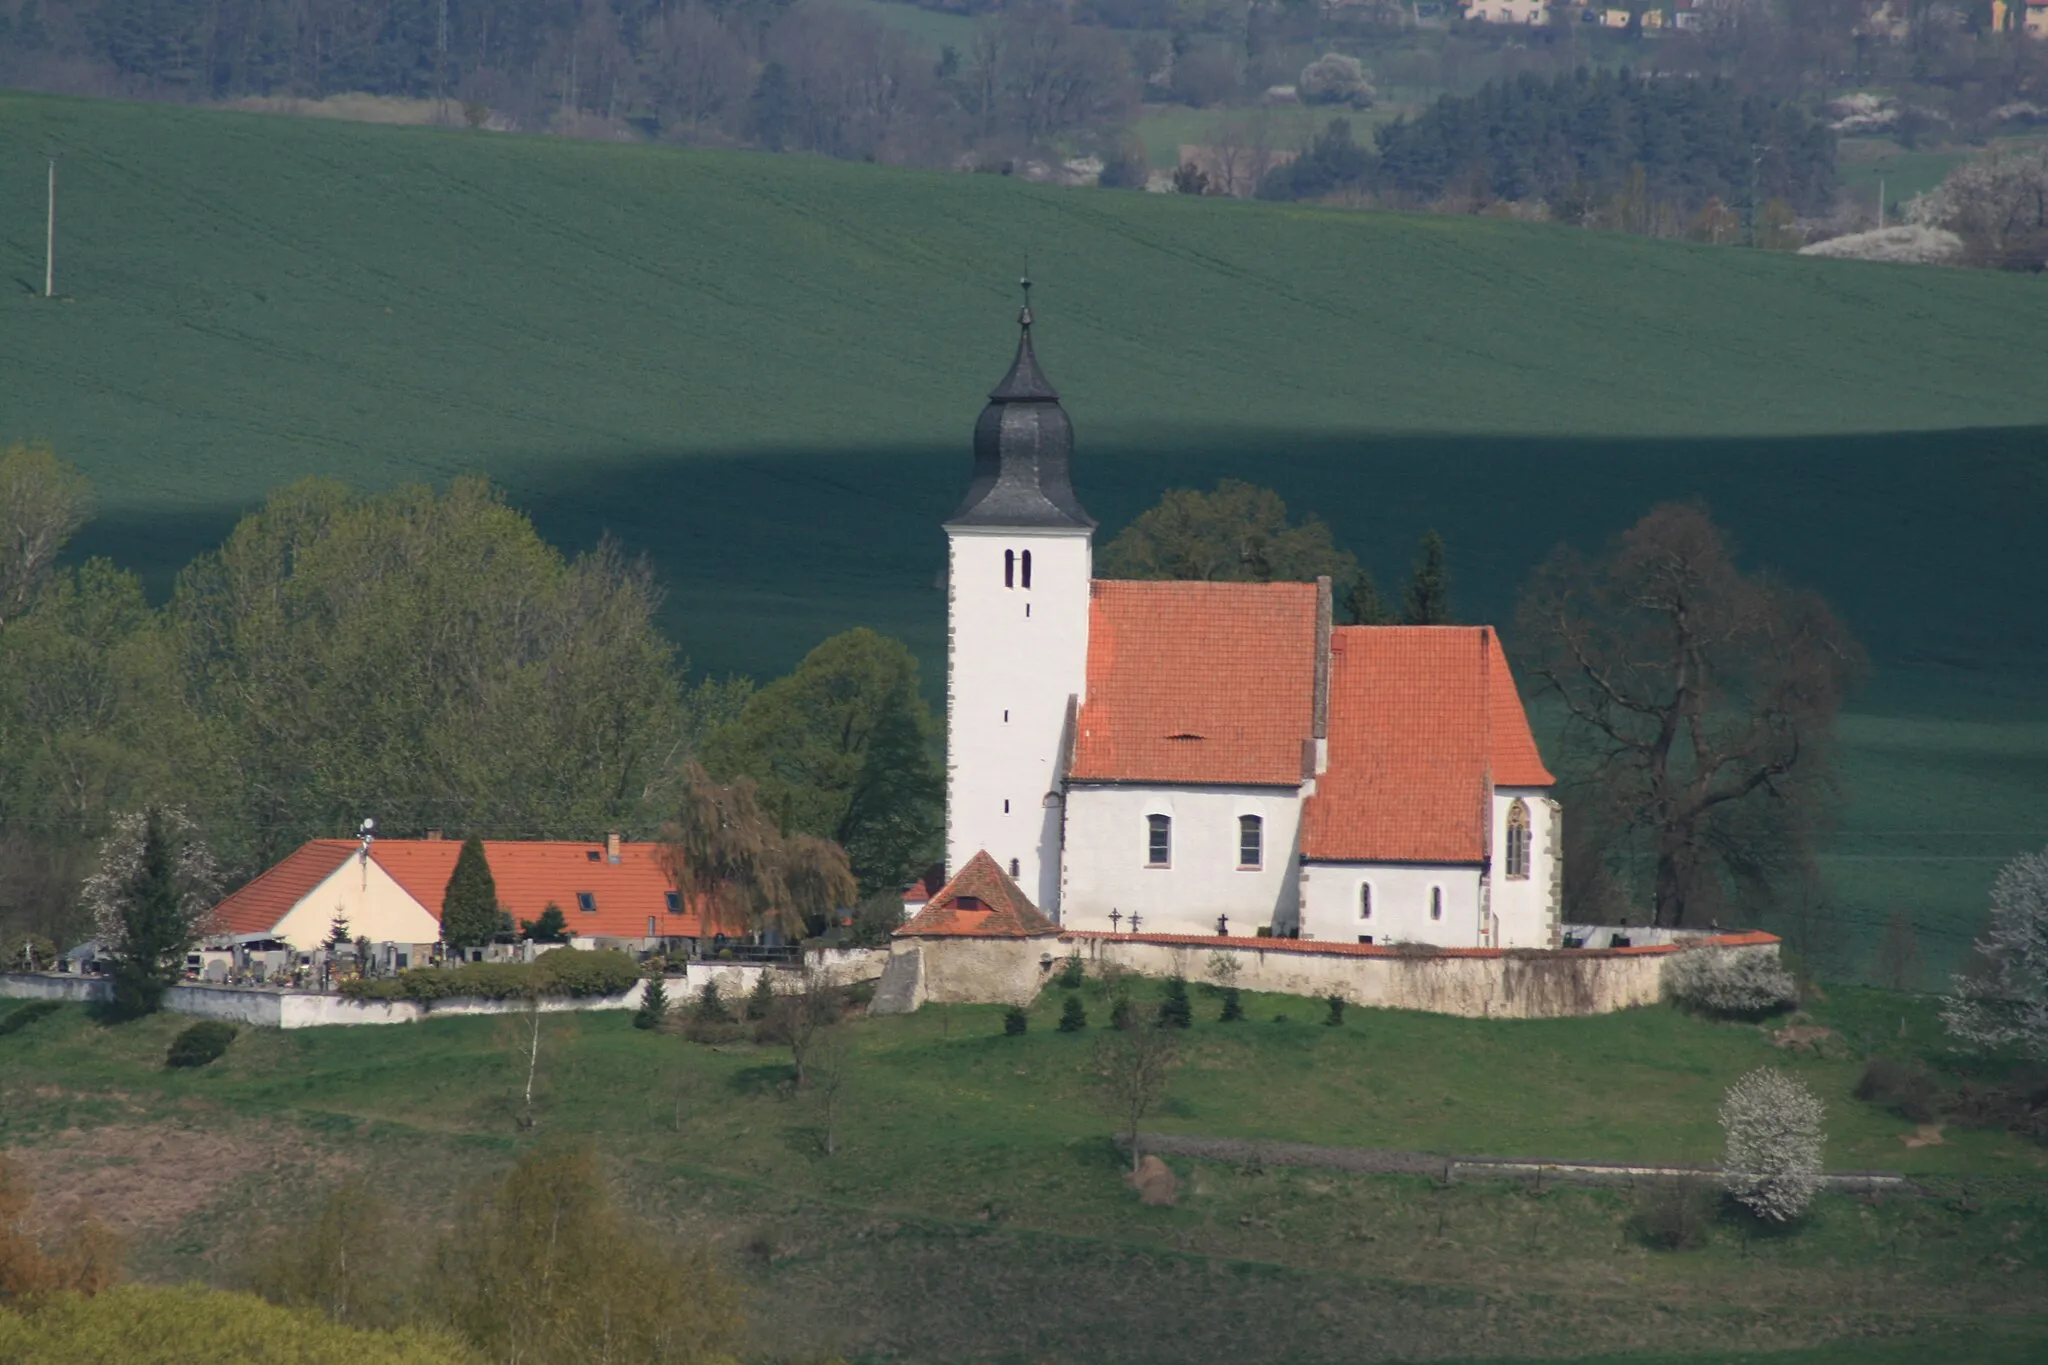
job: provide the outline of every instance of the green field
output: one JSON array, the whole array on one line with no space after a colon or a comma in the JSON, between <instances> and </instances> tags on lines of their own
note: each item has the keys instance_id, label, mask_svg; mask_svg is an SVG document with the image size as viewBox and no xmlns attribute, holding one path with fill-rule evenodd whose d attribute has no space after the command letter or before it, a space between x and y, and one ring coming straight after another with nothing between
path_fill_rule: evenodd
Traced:
<instances>
[{"instance_id":1,"label":"green field","mask_svg":"<svg viewBox=\"0 0 2048 1365\"><path fill-rule=\"evenodd\" d=\"M1015 276L1027 255L1039 282L1040 353L1077 421L1080 495L1111 532L1169 487L1247 476L1322 514L1387 584L1426 527L1444 532L1465 618L1504 620L1527 570L1562 538L1592 546L1665 497L1703 496L1753 559L1824 591L1870 648L1878 667L1843 728L1848 809L1826 866L1850 922L1869 926L1902 904L1919 918L1935 966L1951 963L1976 926L1998 860L2048 841L2048 620L2036 587L2048 574L2048 393L2013 366L2048 343L2048 282L2006 275L1832 262L1475 219L1377 214L1033 186L1003 176L918 173L795 157L686 151L0 94L0 439L46 436L97 481L102 513L78 543L143 571L156 590L270 487L313 473L372 487L486 470L562 545L585 546L606 530L653 558L671 592L666 621L698 669L778 672L831 631L866 623L907 639L938 683L943 635L941 519L964 488L970 425L1012 347ZM44 156L62 154L57 300L41 300Z\"/></svg>"},{"instance_id":2,"label":"green field","mask_svg":"<svg viewBox=\"0 0 2048 1365\"><path fill-rule=\"evenodd\" d=\"M712 1049L632 1029L624 1013L549 1018L544 1030L539 1140L588 1136L615 1162L621 1188L646 1217L713 1242L750 1285L763 1352L828 1348L858 1359L917 1361L1315 1361L1741 1351L1977 1334L2013 1361L2041 1348L2048 1294L2048 1153L2009 1133L1949 1130L1944 1146L1904 1147L1911 1125L1848 1097L1866 1054L1941 1055L1930 1001L1848 989L1811 1007L1842 1039L1830 1060L1787 1057L1752 1026L1707 1024L1659 1007L1595 1019L1504 1024L1354 1008L1340 1029L1321 1026L1321 1001L1248 997L1246 1023L1220 1025L1213 996L1197 988L1197 1015L1158 1130L1462 1153L1709 1162L1719 1151L1713 1112L1726 1082L1759 1063L1787 1066L1827 1101L1830 1167L1916 1171L1923 1194L1873 1199L1826 1195L1797 1235L1754 1237L1724 1219L1696 1251L1653 1252L1631 1231L1629 1191L1388 1177L1174 1160L1183 1195L1175 1208L1139 1206L1090 1098L1092 1036L1055 1033L1060 993L1047 991L1024 1038L1005 1038L996 1007L962 1007L852 1024L855 1051L835 1156L822 1155L816 1099L789 1091L787 1052L743 1043ZM222 1061L198 1073L161 1068L174 1017L107 1029L73 1006L0 1040L0 1138L48 1193L88 1192L139 1237L132 1268L148 1279L235 1282L255 1248L347 1176L369 1180L426 1236L464 1185L500 1169L529 1141L510 1121L523 1073L510 1020L453 1019L405 1027L245 1032Z\"/></svg>"}]
</instances>

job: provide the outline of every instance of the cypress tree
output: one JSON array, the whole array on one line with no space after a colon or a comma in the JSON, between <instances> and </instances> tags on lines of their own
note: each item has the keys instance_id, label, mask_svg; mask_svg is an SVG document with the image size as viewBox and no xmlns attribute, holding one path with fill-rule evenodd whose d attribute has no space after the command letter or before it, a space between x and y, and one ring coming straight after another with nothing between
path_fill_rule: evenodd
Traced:
<instances>
[{"instance_id":1,"label":"cypress tree","mask_svg":"<svg viewBox=\"0 0 2048 1365\"><path fill-rule=\"evenodd\" d=\"M1087 1028L1087 1019L1084 1005L1079 995L1070 993L1066 997L1057 1027L1060 1032L1077 1032Z\"/></svg>"},{"instance_id":2,"label":"cypress tree","mask_svg":"<svg viewBox=\"0 0 2048 1365\"><path fill-rule=\"evenodd\" d=\"M1166 979L1164 996L1158 1010L1158 1023L1160 1027L1185 1028L1190 1027L1192 1019L1191 1004L1185 979L1177 974Z\"/></svg>"},{"instance_id":3,"label":"cypress tree","mask_svg":"<svg viewBox=\"0 0 2048 1365\"><path fill-rule=\"evenodd\" d=\"M193 937L191 922L184 912L170 841L158 811L147 812L140 855L134 872L121 892L122 943L112 971L115 1010L124 1017L137 1017L158 1011L165 991L179 980Z\"/></svg>"},{"instance_id":4,"label":"cypress tree","mask_svg":"<svg viewBox=\"0 0 2048 1365\"><path fill-rule=\"evenodd\" d=\"M450 949L462 950L486 944L497 934L504 920L497 901L494 879L480 838L472 837L465 841L444 894L442 921L442 939Z\"/></svg>"},{"instance_id":5,"label":"cypress tree","mask_svg":"<svg viewBox=\"0 0 2048 1365\"><path fill-rule=\"evenodd\" d=\"M1414 626L1451 624L1449 600L1450 580L1446 564L1444 544L1437 531L1431 530L1422 538L1418 556L1405 592L1402 624Z\"/></svg>"}]
</instances>

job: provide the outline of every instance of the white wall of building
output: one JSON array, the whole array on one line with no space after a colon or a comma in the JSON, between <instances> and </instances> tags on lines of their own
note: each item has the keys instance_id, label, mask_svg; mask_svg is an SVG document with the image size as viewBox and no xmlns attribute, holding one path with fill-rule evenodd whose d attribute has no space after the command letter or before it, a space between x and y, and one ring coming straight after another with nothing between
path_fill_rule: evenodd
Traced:
<instances>
[{"instance_id":1,"label":"white wall of building","mask_svg":"<svg viewBox=\"0 0 2048 1365\"><path fill-rule=\"evenodd\" d=\"M375 861L352 853L344 862L279 921L273 936L291 943L293 947L307 951L326 940L336 913L347 916L351 938L368 937L373 943L432 944L441 938L438 920Z\"/></svg>"},{"instance_id":2,"label":"white wall of building","mask_svg":"<svg viewBox=\"0 0 2048 1365\"><path fill-rule=\"evenodd\" d=\"M1490 906L1499 928L1499 941L1490 946L1513 948L1554 948L1559 907L1557 899L1561 889L1561 832L1559 807L1544 788L1496 788L1492 805L1492 852ZM1510 810L1516 800L1522 801L1528 811L1530 826L1529 875L1520 879L1508 876L1508 835Z\"/></svg>"},{"instance_id":3,"label":"white wall of building","mask_svg":"<svg viewBox=\"0 0 2048 1365\"><path fill-rule=\"evenodd\" d=\"M1116 785L1072 785L1067 795L1062 926L1110 931L1109 912L1118 911L1126 928L1133 912L1140 913L1143 932L1215 934L1219 915L1228 915L1232 935L1251 935L1258 927L1292 921L1298 888L1293 872L1302 802L1298 788ZM1255 815L1262 819L1263 856L1256 870L1239 867L1240 816ZM1149 815L1161 814L1171 818L1171 858L1168 867L1149 866Z\"/></svg>"},{"instance_id":4,"label":"white wall of building","mask_svg":"<svg viewBox=\"0 0 2048 1365\"><path fill-rule=\"evenodd\" d=\"M1477 947L1482 946L1481 870L1476 866L1310 862L1303 866L1300 878L1302 939L1355 944L1368 935L1374 944L1419 943L1445 947ZM1362 915L1361 887L1371 884L1371 916ZM1432 890L1441 892L1442 917L1431 916Z\"/></svg>"},{"instance_id":5,"label":"white wall of building","mask_svg":"<svg viewBox=\"0 0 2048 1365\"><path fill-rule=\"evenodd\" d=\"M977 851L985 849L1007 872L1015 863L1018 884L1048 916L1059 912L1059 766L1070 704L1085 688L1093 552L1087 530L949 528L947 873L957 872ZM1005 551L1018 556L1019 567L1005 587ZM1031 555L1031 587L1022 587L1021 556Z\"/></svg>"}]
</instances>

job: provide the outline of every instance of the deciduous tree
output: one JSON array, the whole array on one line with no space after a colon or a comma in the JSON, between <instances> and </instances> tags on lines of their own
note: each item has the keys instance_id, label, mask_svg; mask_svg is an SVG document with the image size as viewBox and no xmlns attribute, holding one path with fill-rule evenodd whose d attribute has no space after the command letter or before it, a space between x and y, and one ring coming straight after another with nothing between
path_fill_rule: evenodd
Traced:
<instances>
[{"instance_id":1,"label":"deciduous tree","mask_svg":"<svg viewBox=\"0 0 2048 1365\"><path fill-rule=\"evenodd\" d=\"M1725 1138L1723 1171L1724 1185L1735 1200L1766 1222L1787 1223L1804 1213L1821 1183L1825 1108L1804 1084L1772 1068L1760 1068L1743 1076L1727 1090L1719 1115Z\"/></svg>"},{"instance_id":2,"label":"deciduous tree","mask_svg":"<svg viewBox=\"0 0 2048 1365\"><path fill-rule=\"evenodd\" d=\"M0 449L0 629L25 613L52 572L59 552L90 515L91 482L46 446L17 444Z\"/></svg>"},{"instance_id":3,"label":"deciduous tree","mask_svg":"<svg viewBox=\"0 0 2048 1365\"><path fill-rule=\"evenodd\" d=\"M1257 582L1310 581L1322 575L1347 583L1357 571L1356 559L1336 546L1328 526L1313 514L1292 525L1284 501L1273 490L1226 478L1210 493L1189 489L1168 490L1157 505L1145 512L1105 547L1098 565L1106 578Z\"/></svg>"},{"instance_id":4,"label":"deciduous tree","mask_svg":"<svg viewBox=\"0 0 2048 1365\"><path fill-rule=\"evenodd\" d=\"M181 978L188 952L199 937L221 892L218 869L189 818L179 809L152 807L123 818L102 845L99 868L85 884L83 896L93 912L97 937L115 959L112 975L116 1011L131 1017L156 1012L166 990Z\"/></svg>"},{"instance_id":5,"label":"deciduous tree","mask_svg":"<svg viewBox=\"0 0 2048 1365\"><path fill-rule=\"evenodd\" d=\"M1105 1113L1117 1122L1120 1135L1130 1151L1133 1173L1139 1168L1141 1157L1137 1136L1143 1120L1164 1100L1179 1055L1176 1034L1164 1028L1121 1028L1109 1034L1097 1035L1094 1052L1099 1101Z\"/></svg>"},{"instance_id":6,"label":"deciduous tree","mask_svg":"<svg viewBox=\"0 0 2048 1365\"><path fill-rule=\"evenodd\" d=\"M806 835L786 836L762 806L754 780L743 776L728 783L715 782L694 761L685 767L679 811L664 827L661 861L671 880L692 904L704 907L707 935L715 925L731 924L755 931L769 929L797 939L805 934L808 921L854 901L859 891L843 850L831 842Z\"/></svg>"},{"instance_id":7,"label":"deciduous tree","mask_svg":"<svg viewBox=\"0 0 2048 1365\"><path fill-rule=\"evenodd\" d=\"M1951 994L1944 1000L1943 1019L1949 1032L1963 1042L1985 1049L2012 1047L2037 1060L2048 1060L2048 848L2039 853L2021 855L2004 865L1992 887L1990 925L1976 943L1972 969L1954 976Z\"/></svg>"}]
</instances>

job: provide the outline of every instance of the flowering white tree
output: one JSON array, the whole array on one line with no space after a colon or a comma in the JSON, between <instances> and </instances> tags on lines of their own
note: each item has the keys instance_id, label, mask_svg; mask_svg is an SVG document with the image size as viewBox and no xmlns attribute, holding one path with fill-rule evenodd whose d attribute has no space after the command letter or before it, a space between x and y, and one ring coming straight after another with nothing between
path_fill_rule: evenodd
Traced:
<instances>
[{"instance_id":1,"label":"flowering white tree","mask_svg":"<svg viewBox=\"0 0 2048 1365\"><path fill-rule=\"evenodd\" d=\"M2006 268L2038 269L2048 246L2048 149L2035 147L2016 151L1999 148L1955 168L1938 187L1907 202L1904 213L1911 224L1946 229L1959 235L1975 263Z\"/></svg>"},{"instance_id":2,"label":"flowering white tree","mask_svg":"<svg viewBox=\"0 0 2048 1365\"><path fill-rule=\"evenodd\" d=\"M154 808L122 816L102 844L98 870L83 884L83 900L94 916L96 936L116 961L113 975L117 1008L128 1014L150 1013L159 1006L164 989L178 980L188 951L206 927L220 889L219 870L188 816L178 808Z\"/></svg>"},{"instance_id":3,"label":"flowering white tree","mask_svg":"<svg viewBox=\"0 0 2048 1365\"><path fill-rule=\"evenodd\" d=\"M1686 1006L1714 1014L1739 1017L1757 1016L1798 1004L1797 983L1772 954L1753 950L1735 951L1712 945L1690 948L1671 958L1663 980L1667 994Z\"/></svg>"},{"instance_id":4,"label":"flowering white tree","mask_svg":"<svg viewBox=\"0 0 2048 1365\"><path fill-rule=\"evenodd\" d=\"M1954 976L1952 993L1945 999L1942 1019L1955 1038L1982 1048L2015 1046L2036 1059L2048 1059L2048 848L2038 854L2023 854L2005 865L1994 882L1990 926L1975 945L1979 969Z\"/></svg>"},{"instance_id":5,"label":"flowering white tree","mask_svg":"<svg viewBox=\"0 0 2048 1365\"><path fill-rule=\"evenodd\" d=\"M1719 1114L1725 1137L1723 1185L1735 1199L1764 1221L1786 1223L1802 1215L1821 1182L1825 1108L1804 1084L1772 1068L1760 1068L1742 1077L1727 1090Z\"/></svg>"}]
</instances>

